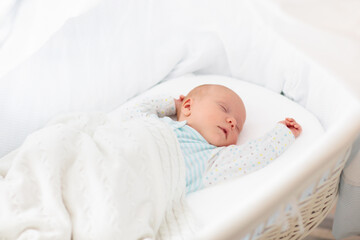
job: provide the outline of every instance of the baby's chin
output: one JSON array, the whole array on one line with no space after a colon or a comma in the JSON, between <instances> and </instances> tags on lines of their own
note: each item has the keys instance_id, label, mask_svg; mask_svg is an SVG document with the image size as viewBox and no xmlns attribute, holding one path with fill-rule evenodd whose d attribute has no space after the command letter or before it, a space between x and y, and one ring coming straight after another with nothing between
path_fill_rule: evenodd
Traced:
<instances>
[{"instance_id":1,"label":"baby's chin","mask_svg":"<svg viewBox=\"0 0 360 240\"><path fill-rule=\"evenodd\" d=\"M235 145L237 143L235 142L228 142L216 139L216 140L214 139L210 140L210 141L206 139L208 142L209 143L212 145L216 146L217 147L226 147L231 145Z\"/></svg>"},{"instance_id":2,"label":"baby's chin","mask_svg":"<svg viewBox=\"0 0 360 240\"><path fill-rule=\"evenodd\" d=\"M223 144L218 144L214 146L219 147L225 147L230 146L235 144L231 144L225 143Z\"/></svg>"},{"instance_id":3,"label":"baby's chin","mask_svg":"<svg viewBox=\"0 0 360 240\"><path fill-rule=\"evenodd\" d=\"M236 139L233 139L233 136L228 136L229 138L227 139L222 135L217 132L214 133L216 134L212 134L208 132L206 132L202 135L204 138L208 143L217 147L224 147L232 145L235 145L237 141L237 137Z\"/></svg>"},{"instance_id":4,"label":"baby's chin","mask_svg":"<svg viewBox=\"0 0 360 240\"><path fill-rule=\"evenodd\" d=\"M229 146L234 145L237 143L235 142L231 143L227 143L219 145L218 147L225 147Z\"/></svg>"}]
</instances>

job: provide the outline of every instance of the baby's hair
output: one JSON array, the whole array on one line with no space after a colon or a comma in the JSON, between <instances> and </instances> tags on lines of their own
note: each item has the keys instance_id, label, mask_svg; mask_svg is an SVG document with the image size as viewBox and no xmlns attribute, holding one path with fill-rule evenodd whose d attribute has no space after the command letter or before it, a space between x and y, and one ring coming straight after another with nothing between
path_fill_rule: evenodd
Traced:
<instances>
[{"instance_id":1,"label":"baby's hair","mask_svg":"<svg viewBox=\"0 0 360 240\"><path fill-rule=\"evenodd\" d=\"M197 96L195 97L200 97L204 95L209 89L209 88L214 85L208 84L206 84L198 86L193 89L187 94L186 98L194 97Z\"/></svg>"},{"instance_id":2,"label":"baby's hair","mask_svg":"<svg viewBox=\"0 0 360 240\"><path fill-rule=\"evenodd\" d=\"M193 89L187 94L186 99L192 97L192 98L197 97L201 98L202 97L206 95L209 91L215 87L221 87L229 90L233 92L232 90L222 85L214 84L204 84L199 86L198 86Z\"/></svg>"}]
</instances>

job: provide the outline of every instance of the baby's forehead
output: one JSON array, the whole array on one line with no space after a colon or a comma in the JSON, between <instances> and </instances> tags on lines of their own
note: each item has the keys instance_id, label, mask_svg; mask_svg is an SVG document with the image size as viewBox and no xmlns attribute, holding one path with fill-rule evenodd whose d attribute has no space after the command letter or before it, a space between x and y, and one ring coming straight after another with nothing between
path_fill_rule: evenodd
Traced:
<instances>
[{"instance_id":1,"label":"baby's forehead","mask_svg":"<svg viewBox=\"0 0 360 240\"><path fill-rule=\"evenodd\" d=\"M215 87L208 92L215 97L220 97L226 99L231 99L232 101L241 102L243 102L242 101L239 95L232 90L226 87L222 86L217 86Z\"/></svg>"}]
</instances>

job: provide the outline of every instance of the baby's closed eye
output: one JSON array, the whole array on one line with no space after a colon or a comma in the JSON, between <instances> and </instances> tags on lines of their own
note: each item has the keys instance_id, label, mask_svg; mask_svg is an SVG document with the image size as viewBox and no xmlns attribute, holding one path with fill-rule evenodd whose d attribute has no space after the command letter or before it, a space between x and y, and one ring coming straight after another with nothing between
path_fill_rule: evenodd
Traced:
<instances>
[{"instance_id":1,"label":"baby's closed eye","mask_svg":"<svg viewBox=\"0 0 360 240\"><path fill-rule=\"evenodd\" d=\"M221 104L219 104L220 108L225 112L227 112L227 109L225 105Z\"/></svg>"}]
</instances>

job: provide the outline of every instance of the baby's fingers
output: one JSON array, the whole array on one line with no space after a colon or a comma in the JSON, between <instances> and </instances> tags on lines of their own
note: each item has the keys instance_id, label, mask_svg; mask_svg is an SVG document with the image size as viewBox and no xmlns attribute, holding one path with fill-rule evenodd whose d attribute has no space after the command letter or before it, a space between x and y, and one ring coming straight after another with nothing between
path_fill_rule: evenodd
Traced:
<instances>
[{"instance_id":1,"label":"baby's fingers","mask_svg":"<svg viewBox=\"0 0 360 240\"><path fill-rule=\"evenodd\" d=\"M180 95L178 99L175 99L181 102L184 100L185 96L184 95Z\"/></svg>"},{"instance_id":2,"label":"baby's fingers","mask_svg":"<svg viewBox=\"0 0 360 240\"><path fill-rule=\"evenodd\" d=\"M294 127L294 125L297 123L295 122L286 120L286 124L287 126Z\"/></svg>"},{"instance_id":3,"label":"baby's fingers","mask_svg":"<svg viewBox=\"0 0 360 240\"><path fill-rule=\"evenodd\" d=\"M293 127L299 132L299 135L302 131L302 127L298 124Z\"/></svg>"}]
</instances>

